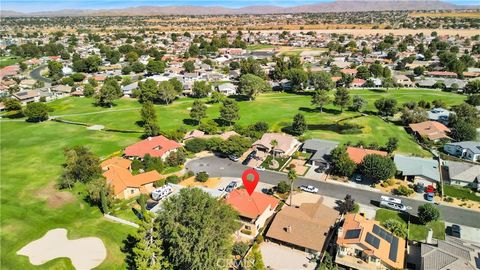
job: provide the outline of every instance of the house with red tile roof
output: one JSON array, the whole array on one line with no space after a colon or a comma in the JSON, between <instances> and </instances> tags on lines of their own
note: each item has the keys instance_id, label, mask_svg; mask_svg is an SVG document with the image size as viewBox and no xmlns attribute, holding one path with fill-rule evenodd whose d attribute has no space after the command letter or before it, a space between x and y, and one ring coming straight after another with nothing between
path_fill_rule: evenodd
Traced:
<instances>
[{"instance_id":1,"label":"house with red tile roof","mask_svg":"<svg viewBox=\"0 0 480 270\"><path fill-rule=\"evenodd\" d=\"M347 75L356 75L358 71L356 69L352 69L344 68L346 69L341 69L340 72Z\"/></svg>"},{"instance_id":2,"label":"house with red tile roof","mask_svg":"<svg viewBox=\"0 0 480 270\"><path fill-rule=\"evenodd\" d=\"M233 207L239 214L240 220L242 224L240 231L247 230L252 232L251 236L257 236L259 229L263 227L267 219L272 216L279 202L280 201L272 196L257 192L253 192L250 196L245 189L236 189L227 195L225 202Z\"/></svg>"},{"instance_id":3,"label":"house with red tile roof","mask_svg":"<svg viewBox=\"0 0 480 270\"><path fill-rule=\"evenodd\" d=\"M147 154L153 157L159 157L163 159L167 158L170 153L178 150L182 146L177 142L169 139L161 135L160 136L150 137L146 139L127 147L124 151L126 157L135 158L143 158Z\"/></svg>"},{"instance_id":4,"label":"house with red tile roof","mask_svg":"<svg viewBox=\"0 0 480 270\"><path fill-rule=\"evenodd\" d=\"M388 154L387 152L383 151L367 149L360 147L347 147L347 153L349 156L349 158L357 164L359 164L363 161L364 157L370 154L375 154L383 156L387 156Z\"/></svg>"},{"instance_id":5,"label":"house with red tile roof","mask_svg":"<svg viewBox=\"0 0 480 270\"><path fill-rule=\"evenodd\" d=\"M427 139L435 142L441 139L447 139L451 138L446 134L450 132L450 129L441 123L436 121L423 121L425 122L409 124L410 129L418 136L422 138L427 138Z\"/></svg>"},{"instance_id":6,"label":"house with red tile roof","mask_svg":"<svg viewBox=\"0 0 480 270\"><path fill-rule=\"evenodd\" d=\"M113 157L113 158L106 160L101 163L101 167L104 172L103 175L106 179L107 183L111 186L115 197L121 199L129 199L133 197L138 196L141 194L148 194L155 189L153 183L161 179L163 177L155 170L135 175L132 174L131 169L131 160L118 157Z\"/></svg>"},{"instance_id":7,"label":"house with red tile roof","mask_svg":"<svg viewBox=\"0 0 480 270\"><path fill-rule=\"evenodd\" d=\"M366 81L366 80L359 78L354 78L351 84L352 87L361 87L365 85Z\"/></svg>"}]
</instances>

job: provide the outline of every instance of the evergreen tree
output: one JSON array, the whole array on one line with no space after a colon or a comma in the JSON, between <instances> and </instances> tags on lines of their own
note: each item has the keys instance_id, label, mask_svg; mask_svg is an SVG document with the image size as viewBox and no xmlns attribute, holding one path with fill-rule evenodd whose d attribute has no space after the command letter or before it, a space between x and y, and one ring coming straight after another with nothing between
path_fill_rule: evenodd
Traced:
<instances>
[{"instance_id":1,"label":"evergreen tree","mask_svg":"<svg viewBox=\"0 0 480 270\"><path fill-rule=\"evenodd\" d=\"M157 118L155 109L153 104L151 101L147 101L142 104L141 115L141 117L145 133L145 136L149 137L150 136L156 136L160 133L160 129L157 123Z\"/></svg>"},{"instance_id":2,"label":"evergreen tree","mask_svg":"<svg viewBox=\"0 0 480 270\"><path fill-rule=\"evenodd\" d=\"M334 105L340 107L342 112L345 107L347 107L350 102L350 97L349 93L347 89L343 87L338 87L335 93L334 104Z\"/></svg>"},{"instance_id":3,"label":"evergreen tree","mask_svg":"<svg viewBox=\"0 0 480 270\"><path fill-rule=\"evenodd\" d=\"M134 262L135 266L134 268L138 270L151 270L171 269L171 266L168 261L164 256L162 246L162 241L159 236L159 232L155 225L156 225L153 216L148 212L144 212L144 218L142 221L135 237L136 243L133 249Z\"/></svg>"},{"instance_id":4,"label":"evergreen tree","mask_svg":"<svg viewBox=\"0 0 480 270\"><path fill-rule=\"evenodd\" d=\"M202 119L206 117L206 111L207 107L202 101L196 100L195 100L190 111L190 118L195 119L198 125Z\"/></svg>"},{"instance_id":5,"label":"evergreen tree","mask_svg":"<svg viewBox=\"0 0 480 270\"><path fill-rule=\"evenodd\" d=\"M330 103L330 97L328 96L328 92L325 90L316 90L313 95L311 103L313 103L311 104L317 106L320 108L320 112L323 112L323 107L328 104Z\"/></svg>"},{"instance_id":6,"label":"evergreen tree","mask_svg":"<svg viewBox=\"0 0 480 270\"><path fill-rule=\"evenodd\" d=\"M291 128L291 133L294 135L298 136L303 134L308 128L307 124L303 115L301 114L296 114L294 117L293 122Z\"/></svg>"},{"instance_id":7,"label":"evergreen tree","mask_svg":"<svg viewBox=\"0 0 480 270\"><path fill-rule=\"evenodd\" d=\"M230 99L226 99L223 103L223 105L221 109L220 110L220 115L222 120L226 123L230 125L235 121L239 119L240 119L239 113L239 109L236 101Z\"/></svg>"},{"instance_id":8,"label":"evergreen tree","mask_svg":"<svg viewBox=\"0 0 480 270\"><path fill-rule=\"evenodd\" d=\"M120 86L117 81L113 78L108 78L96 96L97 104L101 106L112 106L114 100L119 98L122 94L122 92Z\"/></svg>"}]
</instances>

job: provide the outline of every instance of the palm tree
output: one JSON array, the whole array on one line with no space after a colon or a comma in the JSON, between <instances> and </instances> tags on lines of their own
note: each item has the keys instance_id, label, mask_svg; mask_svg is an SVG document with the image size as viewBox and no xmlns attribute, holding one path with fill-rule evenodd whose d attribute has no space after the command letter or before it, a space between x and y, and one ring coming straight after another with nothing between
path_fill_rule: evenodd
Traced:
<instances>
[{"instance_id":1,"label":"palm tree","mask_svg":"<svg viewBox=\"0 0 480 270\"><path fill-rule=\"evenodd\" d=\"M294 181L297 179L297 174L295 169L291 168L288 170L288 174L287 176L290 181L291 190L290 191L290 207L292 204L293 186Z\"/></svg>"},{"instance_id":2,"label":"palm tree","mask_svg":"<svg viewBox=\"0 0 480 270\"><path fill-rule=\"evenodd\" d=\"M278 141L276 139L272 139L270 143L272 147L272 150L271 148L273 159L274 157L274 151L275 149L278 145Z\"/></svg>"}]
</instances>

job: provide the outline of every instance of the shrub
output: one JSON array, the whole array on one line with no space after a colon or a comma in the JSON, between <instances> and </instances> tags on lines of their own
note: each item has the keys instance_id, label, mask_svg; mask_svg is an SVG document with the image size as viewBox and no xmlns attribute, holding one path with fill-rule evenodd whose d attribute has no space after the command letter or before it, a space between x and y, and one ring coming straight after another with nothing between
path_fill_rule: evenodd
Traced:
<instances>
[{"instance_id":1,"label":"shrub","mask_svg":"<svg viewBox=\"0 0 480 270\"><path fill-rule=\"evenodd\" d=\"M165 180L165 184L166 183L178 184L180 181L180 177L179 177L176 175L172 175L168 176Z\"/></svg>"},{"instance_id":2,"label":"shrub","mask_svg":"<svg viewBox=\"0 0 480 270\"><path fill-rule=\"evenodd\" d=\"M165 179L162 179L155 181L153 184L155 188L157 188L165 185L166 181Z\"/></svg>"},{"instance_id":3,"label":"shrub","mask_svg":"<svg viewBox=\"0 0 480 270\"><path fill-rule=\"evenodd\" d=\"M418 215L419 219L422 224L425 224L431 221L435 221L439 219L440 215L438 208L433 205L429 203L424 204L418 207Z\"/></svg>"},{"instance_id":4,"label":"shrub","mask_svg":"<svg viewBox=\"0 0 480 270\"><path fill-rule=\"evenodd\" d=\"M282 181L278 183L277 187L277 191L282 194L286 193L286 192L290 191L291 186L289 184L282 180Z\"/></svg>"},{"instance_id":5,"label":"shrub","mask_svg":"<svg viewBox=\"0 0 480 270\"><path fill-rule=\"evenodd\" d=\"M448 195L444 200L444 201L449 202L453 202L453 198L452 197L448 197Z\"/></svg>"},{"instance_id":6,"label":"shrub","mask_svg":"<svg viewBox=\"0 0 480 270\"><path fill-rule=\"evenodd\" d=\"M257 244L261 244L264 240L264 237L262 235L258 235L255 239L255 241Z\"/></svg>"},{"instance_id":7,"label":"shrub","mask_svg":"<svg viewBox=\"0 0 480 270\"><path fill-rule=\"evenodd\" d=\"M188 151L193 153L197 153L203 151L207 149L207 142L203 139L198 138L194 138L189 140L185 142L185 149Z\"/></svg>"},{"instance_id":8,"label":"shrub","mask_svg":"<svg viewBox=\"0 0 480 270\"><path fill-rule=\"evenodd\" d=\"M414 193L414 190L407 187L403 185L400 185L399 187L395 189L395 194L403 196L409 196Z\"/></svg>"},{"instance_id":9,"label":"shrub","mask_svg":"<svg viewBox=\"0 0 480 270\"><path fill-rule=\"evenodd\" d=\"M198 173L197 174L195 178L196 181L201 182L205 182L207 181L209 177L208 173L207 173L203 171Z\"/></svg>"},{"instance_id":10,"label":"shrub","mask_svg":"<svg viewBox=\"0 0 480 270\"><path fill-rule=\"evenodd\" d=\"M360 205L358 203L354 203L353 210L349 212L352 213L358 213L360 210Z\"/></svg>"},{"instance_id":11,"label":"shrub","mask_svg":"<svg viewBox=\"0 0 480 270\"><path fill-rule=\"evenodd\" d=\"M241 229L241 233L248 235L251 235L252 233L252 231L250 230L245 229Z\"/></svg>"},{"instance_id":12,"label":"shrub","mask_svg":"<svg viewBox=\"0 0 480 270\"><path fill-rule=\"evenodd\" d=\"M394 235L398 237L405 238L407 234L407 229L404 223L400 222L399 220L393 219L389 219L382 224L382 225Z\"/></svg>"},{"instance_id":13,"label":"shrub","mask_svg":"<svg viewBox=\"0 0 480 270\"><path fill-rule=\"evenodd\" d=\"M141 169L143 169L143 167L144 167L142 162L141 161L141 160L136 159L134 160L133 160L131 164L131 168L133 171L137 171Z\"/></svg>"},{"instance_id":14,"label":"shrub","mask_svg":"<svg viewBox=\"0 0 480 270\"><path fill-rule=\"evenodd\" d=\"M186 179L191 177L195 175L194 172L190 171L188 171L183 175L183 179Z\"/></svg>"},{"instance_id":15,"label":"shrub","mask_svg":"<svg viewBox=\"0 0 480 270\"><path fill-rule=\"evenodd\" d=\"M245 254L249 248L249 246L247 243L243 242L235 242L232 248L232 255L238 256L242 256L245 255Z\"/></svg>"}]
</instances>

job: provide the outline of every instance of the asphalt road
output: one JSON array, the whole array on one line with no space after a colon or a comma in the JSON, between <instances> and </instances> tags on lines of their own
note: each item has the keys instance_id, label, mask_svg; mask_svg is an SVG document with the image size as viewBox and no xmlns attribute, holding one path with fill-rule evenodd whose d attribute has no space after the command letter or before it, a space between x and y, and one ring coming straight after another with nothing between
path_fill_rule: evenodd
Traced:
<instances>
[{"instance_id":1,"label":"asphalt road","mask_svg":"<svg viewBox=\"0 0 480 270\"><path fill-rule=\"evenodd\" d=\"M377 206L378 200L383 193L360 189L343 185L320 181L299 177L294 184L297 187L301 185L311 185L317 187L319 190L318 194L335 198L342 200L346 194L351 194L356 201L361 204L372 205ZM206 171L211 177L236 177L241 178L242 172L248 168L240 163L231 161L227 158L221 158L214 156L210 156L190 161L186 165L186 169L195 172ZM441 212L441 219L449 222L473 227L480 228L480 213L470 210L442 205L438 205ZM269 171L260 171L259 173L261 182L275 185L283 180L288 181L286 175L281 173ZM427 202L400 197L405 205L411 207L409 213L415 215L418 207Z\"/></svg>"},{"instance_id":2,"label":"asphalt road","mask_svg":"<svg viewBox=\"0 0 480 270\"><path fill-rule=\"evenodd\" d=\"M29 75L30 75L31 78L38 81L42 81L46 83L51 83L51 80L42 76L41 75L41 71L46 68L48 67L46 66L41 66L32 70Z\"/></svg>"}]
</instances>

